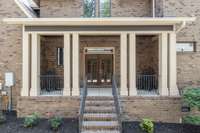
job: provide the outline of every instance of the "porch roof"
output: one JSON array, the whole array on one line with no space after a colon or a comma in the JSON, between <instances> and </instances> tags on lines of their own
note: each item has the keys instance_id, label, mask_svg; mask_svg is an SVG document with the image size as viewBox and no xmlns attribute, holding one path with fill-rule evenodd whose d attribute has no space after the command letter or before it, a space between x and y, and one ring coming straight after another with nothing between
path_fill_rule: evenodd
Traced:
<instances>
[{"instance_id":1,"label":"porch roof","mask_svg":"<svg viewBox=\"0 0 200 133\"><path fill-rule=\"evenodd\" d=\"M54 25L59 26L57 25L70 26L105 26L103 25L112 26L118 26L118 25L122 26L141 25L169 25L182 24L188 22L192 22L196 20L196 18L194 17L166 17L158 18L148 17L144 18L140 17L125 17L117 18L119 17L114 18L110 17L112 18L4 18L3 21L4 22L8 24L16 24L30 26L35 26L33 25L39 26L37 25L44 26L49 26Z\"/></svg>"}]
</instances>

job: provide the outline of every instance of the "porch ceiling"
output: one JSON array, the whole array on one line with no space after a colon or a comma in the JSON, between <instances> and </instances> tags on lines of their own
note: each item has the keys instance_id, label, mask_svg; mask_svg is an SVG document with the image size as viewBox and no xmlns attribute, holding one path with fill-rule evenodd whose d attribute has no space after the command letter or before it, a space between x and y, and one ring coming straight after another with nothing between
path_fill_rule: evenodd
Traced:
<instances>
[{"instance_id":1,"label":"porch ceiling","mask_svg":"<svg viewBox=\"0 0 200 133\"><path fill-rule=\"evenodd\" d=\"M194 17L173 17L153 18L146 18L130 17L128 18L124 17L122 18L4 18L3 21L4 22L8 24L17 24L31 26L37 25L44 26L49 26L54 25L59 26L57 25L66 26L106 26L104 25L111 26L119 26L117 25L123 26L142 25L171 25L180 24L188 22L192 22L196 20L196 18Z\"/></svg>"}]
</instances>

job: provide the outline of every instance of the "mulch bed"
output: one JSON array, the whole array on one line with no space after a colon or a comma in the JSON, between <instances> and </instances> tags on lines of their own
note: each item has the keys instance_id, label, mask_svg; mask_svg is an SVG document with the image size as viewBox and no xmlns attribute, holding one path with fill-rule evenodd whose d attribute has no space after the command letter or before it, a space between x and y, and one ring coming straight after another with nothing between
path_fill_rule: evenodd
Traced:
<instances>
[{"instance_id":1,"label":"mulch bed","mask_svg":"<svg viewBox=\"0 0 200 133\"><path fill-rule=\"evenodd\" d=\"M9 113L5 113L7 119L5 123L0 125L0 133L78 133L78 120L76 119L63 119L63 122L61 126L57 132L51 130L47 119L40 119L39 124L36 126L32 128L24 128L23 125L23 121L22 117L21 119L16 117L16 113L15 112L11 112Z\"/></svg>"},{"instance_id":2,"label":"mulch bed","mask_svg":"<svg viewBox=\"0 0 200 133\"><path fill-rule=\"evenodd\" d=\"M155 132L153 133L200 133L200 126L190 125L185 124L169 123L155 123L155 129L154 127ZM123 126L122 124L123 129L123 133L146 133L142 131L139 126L139 122L123 122Z\"/></svg>"}]
</instances>

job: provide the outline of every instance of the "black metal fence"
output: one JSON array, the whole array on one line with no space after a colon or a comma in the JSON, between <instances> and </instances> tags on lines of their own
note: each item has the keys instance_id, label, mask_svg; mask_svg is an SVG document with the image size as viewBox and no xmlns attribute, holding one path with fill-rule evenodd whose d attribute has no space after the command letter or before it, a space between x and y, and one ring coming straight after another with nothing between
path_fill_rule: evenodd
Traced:
<instances>
[{"instance_id":1,"label":"black metal fence","mask_svg":"<svg viewBox=\"0 0 200 133\"><path fill-rule=\"evenodd\" d=\"M64 82L64 78L63 76L55 75L41 75L40 78L40 86L41 90L40 94L43 95L61 95L63 94Z\"/></svg>"},{"instance_id":2,"label":"black metal fence","mask_svg":"<svg viewBox=\"0 0 200 133\"><path fill-rule=\"evenodd\" d=\"M136 77L137 81L136 80L136 84L138 91L149 92L156 92L157 94L158 86L158 76L156 75L139 75L139 73Z\"/></svg>"}]
</instances>

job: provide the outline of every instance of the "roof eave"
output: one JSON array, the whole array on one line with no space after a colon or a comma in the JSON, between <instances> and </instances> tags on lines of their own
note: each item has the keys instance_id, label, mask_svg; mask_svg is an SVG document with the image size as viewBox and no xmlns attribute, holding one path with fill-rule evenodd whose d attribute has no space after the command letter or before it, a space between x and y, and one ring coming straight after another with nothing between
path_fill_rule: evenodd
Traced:
<instances>
[{"instance_id":1,"label":"roof eave","mask_svg":"<svg viewBox=\"0 0 200 133\"><path fill-rule=\"evenodd\" d=\"M30 25L42 25L46 26L53 25L62 25L77 26L81 25L84 26L95 26L114 25L112 26L119 25L171 25L180 24L184 22L193 22L197 19L194 17L172 17L154 18L144 18L131 17L127 18L6 18L2 21L8 24Z\"/></svg>"}]
</instances>

